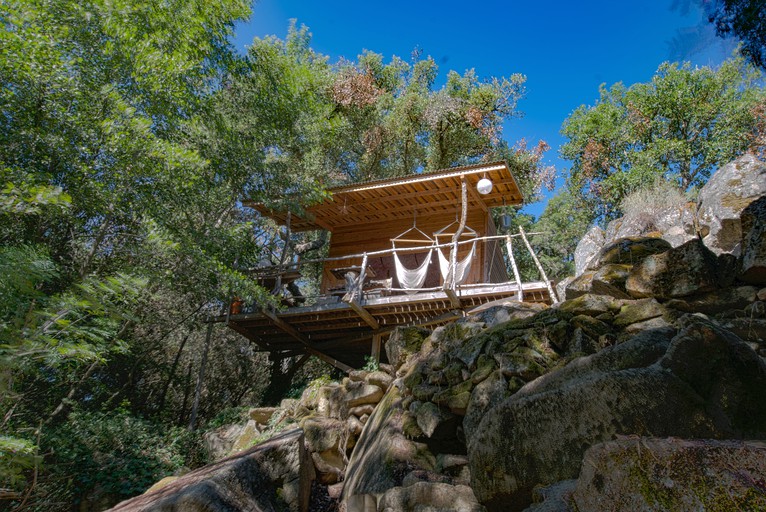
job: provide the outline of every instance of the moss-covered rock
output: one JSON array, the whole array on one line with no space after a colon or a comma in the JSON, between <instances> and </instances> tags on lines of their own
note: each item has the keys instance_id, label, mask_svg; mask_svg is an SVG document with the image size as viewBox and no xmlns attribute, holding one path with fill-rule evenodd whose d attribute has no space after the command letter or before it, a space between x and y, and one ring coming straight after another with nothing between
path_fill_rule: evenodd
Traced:
<instances>
[{"instance_id":1,"label":"moss-covered rock","mask_svg":"<svg viewBox=\"0 0 766 512\"><path fill-rule=\"evenodd\" d=\"M682 299L677 299L669 300L665 305L670 308L680 311L692 313L698 312L710 315L725 313L742 310L757 299L757 288L752 286L740 286L738 287L731 287L703 294Z\"/></svg>"},{"instance_id":2,"label":"moss-covered rock","mask_svg":"<svg viewBox=\"0 0 766 512\"><path fill-rule=\"evenodd\" d=\"M463 425L467 444L470 444L472 437L485 413L490 409L510 397L512 393L508 390L508 382L502 371L496 370L491 373L485 380L475 386L471 393L469 403L466 409L466 413L463 419Z\"/></svg>"},{"instance_id":3,"label":"moss-covered rock","mask_svg":"<svg viewBox=\"0 0 766 512\"><path fill-rule=\"evenodd\" d=\"M386 354L389 362L395 371L403 364L410 355L419 351L425 339L430 335L431 331L422 328L414 327L397 327L391 335L385 345Z\"/></svg>"},{"instance_id":4,"label":"moss-covered rock","mask_svg":"<svg viewBox=\"0 0 766 512\"><path fill-rule=\"evenodd\" d=\"M748 511L766 510L766 491L763 487L763 478L766 474L766 444L736 441L688 440L644 438L624 438L595 445L586 452L580 476L572 498L578 510L628 510L635 511L664 510L670 512L701 510L711 512Z\"/></svg>"},{"instance_id":5,"label":"moss-covered rock","mask_svg":"<svg viewBox=\"0 0 766 512\"><path fill-rule=\"evenodd\" d=\"M599 268L606 264L622 264L633 265L638 263L646 257L652 255L662 253L672 248L671 244L661 238L657 237L637 236L639 237L627 237L616 240L604 246L595 257L588 266L588 270L594 270Z\"/></svg>"},{"instance_id":6,"label":"moss-covered rock","mask_svg":"<svg viewBox=\"0 0 766 512\"><path fill-rule=\"evenodd\" d=\"M594 316L611 311L615 311L619 310L622 304L622 300L617 299L610 296L602 295L584 294L574 299L565 301L558 305L558 309L573 316L576 315L585 315Z\"/></svg>"},{"instance_id":7,"label":"moss-covered rock","mask_svg":"<svg viewBox=\"0 0 766 512\"><path fill-rule=\"evenodd\" d=\"M477 360L476 370L471 375L471 382L474 384L478 384L484 380L497 368L497 364L493 358L486 354L481 354Z\"/></svg>"},{"instance_id":8,"label":"moss-covered rock","mask_svg":"<svg viewBox=\"0 0 766 512\"><path fill-rule=\"evenodd\" d=\"M419 428L427 438L436 438L443 439L454 435L458 420L456 419L455 415L443 409L431 402L424 402L418 409L415 416Z\"/></svg>"},{"instance_id":9,"label":"moss-covered rock","mask_svg":"<svg viewBox=\"0 0 766 512\"><path fill-rule=\"evenodd\" d=\"M717 257L705 247L699 239L694 239L678 247L659 254L649 256L634 266L626 282L626 291L635 298L652 297L659 299L669 299L701 294L718 288L717 271Z\"/></svg>"},{"instance_id":10,"label":"moss-covered rock","mask_svg":"<svg viewBox=\"0 0 766 512\"><path fill-rule=\"evenodd\" d=\"M607 264L597 270L586 271L567 284L565 291L565 299L570 300L587 293L597 295L608 295L617 298L631 298L625 291L624 284L631 267L630 265L612 264Z\"/></svg>"},{"instance_id":11,"label":"moss-covered rock","mask_svg":"<svg viewBox=\"0 0 766 512\"><path fill-rule=\"evenodd\" d=\"M393 381L391 375L383 371L378 370L371 372L365 377L365 381L369 384L377 386L386 391L390 385Z\"/></svg>"},{"instance_id":12,"label":"moss-covered rock","mask_svg":"<svg viewBox=\"0 0 766 512\"><path fill-rule=\"evenodd\" d=\"M624 304L614 319L614 324L620 327L662 316L667 313L667 309L661 305L653 298L648 298L639 300L629 301Z\"/></svg>"},{"instance_id":13,"label":"moss-covered rock","mask_svg":"<svg viewBox=\"0 0 766 512\"><path fill-rule=\"evenodd\" d=\"M714 325L691 315L680 322L684 329L669 341L673 329L647 331L633 339L588 357L576 359L564 367L530 382L514 395L486 412L468 446L474 488L480 501L491 510L520 510L529 503L533 487L576 477L584 451L590 446L622 434L708 438L724 438L746 436L763 437L766 426L766 396L761 391L766 385L766 365L745 343Z\"/></svg>"}]
</instances>

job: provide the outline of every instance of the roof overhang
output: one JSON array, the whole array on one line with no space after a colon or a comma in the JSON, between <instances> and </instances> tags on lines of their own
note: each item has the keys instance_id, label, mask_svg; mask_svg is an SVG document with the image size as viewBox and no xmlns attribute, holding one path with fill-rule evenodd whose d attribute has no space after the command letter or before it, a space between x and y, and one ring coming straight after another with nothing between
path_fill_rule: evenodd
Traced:
<instances>
[{"instance_id":1,"label":"roof overhang","mask_svg":"<svg viewBox=\"0 0 766 512\"><path fill-rule=\"evenodd\" d=\"M407 219L412 219L415 214L420 218L435 215L454 215L461 207L461 180L467 180L469 209L479 208L484 210L505 205L520 205L523 201L520 190L505 161L454 168L439 171L336 187L329 190L330 198L318 204L306 208L306 213L300 216L291 214L291 231L302 231L318 229L333 231L344 227ZM286 224L287 212L274 211L261 204L247 201L243 203L281 224ZM485 177L493 182L492 190L487 194L479 194L476 187L478 182Z\"/></svg>"}]
</instances>

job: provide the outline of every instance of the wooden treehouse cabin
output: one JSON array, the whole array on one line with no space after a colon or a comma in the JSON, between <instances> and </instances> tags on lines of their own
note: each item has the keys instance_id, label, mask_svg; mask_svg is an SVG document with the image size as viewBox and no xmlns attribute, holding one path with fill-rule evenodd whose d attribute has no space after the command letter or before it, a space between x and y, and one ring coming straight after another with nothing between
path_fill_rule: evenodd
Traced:
<instances>
[{"instance_id":1,"label":"wooden treehouse cabin","mask_svg":"<svg viewBox=\"0 0 766 512\"><path fill-rule=\"evenodd\" d=\"M300 278L300 267L309 263L322 265L319 296L308 299L305 303L276 310L245 305L242 310L234 309L226 317L229 326L253 341L261 350L271 352L277 357L313 354L345 371L364 365L365 355L386 361L381 345L397 326L435 326L507 300L550 302L555 299L555 294L523 231L512 235L497 235L490 208L523 203L521 193L506 163L496 162L338 187L330 190L331 198L309 208L302 216L270 210L258 204L247 204L293 231L326 230L331 233L328 257L318 260L305 260L286 265L255 269L254 276L267 286L284 285ZM531 252L541 274L542 281L521 283L515 266L514 247ZM509 266L515 275L509 279Z\"/></svg>"}]
</instances>

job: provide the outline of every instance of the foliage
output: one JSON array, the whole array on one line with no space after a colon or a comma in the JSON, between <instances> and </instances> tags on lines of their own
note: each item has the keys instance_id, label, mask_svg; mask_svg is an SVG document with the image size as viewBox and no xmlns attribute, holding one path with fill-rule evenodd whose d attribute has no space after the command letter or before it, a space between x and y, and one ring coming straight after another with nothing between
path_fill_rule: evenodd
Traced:
<instances>
[{"instance_id":1,"label":"foliage","mask_svg":"<svg viewBox=\"0 0 766 512\"><path fill-rule=\"evenodd\" d=\"M550 279L560 280L569 275L574 274L574 252L579 241L589 228L592 221L593 206L581 197L565 189L549 200L544 211L530 230L541 233L530 240L540 260Z\"/></svg>"},{"instance_id":2,"label":"foliage","mask_svg":"<svg viewBox=\"0 0 766 512\"><path fill-rule=\"evenodd\" d=\"M37 446L31 441L24 439L5 436L0 436L0 486L5 489L14 489L22 487L25 482L24 471L28 470L34 467L39 460L37 453Z\"/></svg>"},{"instance_id":3,"label":"foliage","mask_svg":"<svg viewBox=\"0 0 766 512\"><path fill-rule=\"evenodd\" d=\"M101 495L109 496L112 501L122 500L144 491L149 486L165 476L181 471L186 466L190 456L201 450L192 446L197 442L185 430L173 427L161 427L130 415L123 411L114 411L109 413L92 413L72 412L67 422L55 427L45 438L43 448L48 455L51 477L43 486L42 492L47 501L76 504L85 497L95 492ZM76 473L72 474L71 467L77 467Z\"/></svg>"},{"instance_id":4,"label":"foliage","mask_svg":"<svg viewBox=\"0 0 766 512\"><path fill-rule=\"evenodd\" d=\"M365 356L365 365L361 369L365 371L372 372L380 370L380 365L378 361L375 357L371 356Z\"/></svg>"},{"instance_id":5,"label":"foliage","mask_svg":"<svg viewBox=\"0 0 766 512\"><path fill-rule=\"evenodd\" d=\"M580 106L565 122L561 131L568 140L561 150L562 157L572 161L569 189L595 205L595 218L606 220L619 215L619 203L626 194L653 182L658 176L674 182L683 190L701 185L716 168L746 151L761 152L764 148L763 128L759 113L766 102L766 95L757 81L762 77L739 57L725 62L716 70L706 67L693 69L689 64L662 64L651 81L627 87L620 82L609 88L601 86L599 103L591 107Z\"/></svg>"},{"instance_id":6,"label":"foliage","mask_svg":"<svg viewBox=\"0 0 766 512\"><path fill-rule=\"evenodd\" d=\"M766 70L766 18L764 14L764 4L762 0L716 0L711 2L704 2L709 21L714 25L718 36L725 37L733 36L742 41L741 53L756 66Z\"/></svg>"},{"instance_id":7,"label":"foliage","mask_svg":"<svg viewBox=\"0 0 766 512\"><path fill-rule=\"evenodd\" d=\"M342 61L336 66L310 48L311 35L305 26L298 28L294 20L284 41L273 37L253 40L241 73L232 74L215 99L214 123L206 124L207 140L216 141L216 146L207 146L207 157L231 169L230 173L241 172L253 178L245 185L247 198L300 212L300 207L322 197L321 189L339 183L407 175L422 170L433 170L463 164L507 158L517 161L523 170L522 180L549 169L539 166L539 159L523 145L510 149L501 137L503 122L520 115L516 107L524 92L525 77L520 75L482 80L472 69L464 73L449 72L444 86L435 89L438 67L432 58L415 53L409 63L395 55L387 64L381 54L366 51L354 62ZM535 151L546 148L543 143Z\"/></svg>"},{"instance_id":8,"label":"foliage","mask_svg":"<svg viewBox=\"0 0 766 512\"><path fill-rule=\"evenodd\" d=\"M249 417L249 407L231 407L219 411L205 426L207 430L213 430L222 426L243 423L247 421Z\"/></svg>"}]
</instances>

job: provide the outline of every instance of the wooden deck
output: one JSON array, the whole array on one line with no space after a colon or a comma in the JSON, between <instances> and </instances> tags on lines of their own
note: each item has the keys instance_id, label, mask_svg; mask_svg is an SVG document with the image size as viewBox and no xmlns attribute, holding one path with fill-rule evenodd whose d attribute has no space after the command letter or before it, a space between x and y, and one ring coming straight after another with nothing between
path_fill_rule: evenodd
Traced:
<instances>
[{"instance_id":1,"label":"wooden deck","mask_svg":"<svg viewBox=\"0 0 766 512\"><path fill-rule=\"evenodd\" d=\"M264 311L232 315L219 319L255 343L262 350L286 357L308 353L319 357L341 369L358 368L364 364L366 356L378 354L385 363L385 352L380 350L380 344L398 326L435 326L446 323L494 303L517 300L518 286L515 282L498 284L481 284L458 286L453 297L444 291L424 291L412 294L383 295L368 291L360 301L345 302L339 297L325 299L330 302L311 306L293 307L280 311ZM549 303L551 299L545 282L528 282L522 285L524 301Z\"/></svg>"}]
</instances>

